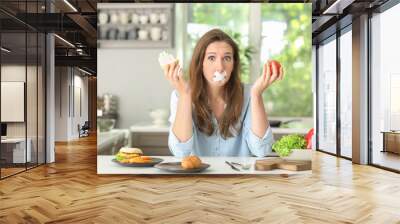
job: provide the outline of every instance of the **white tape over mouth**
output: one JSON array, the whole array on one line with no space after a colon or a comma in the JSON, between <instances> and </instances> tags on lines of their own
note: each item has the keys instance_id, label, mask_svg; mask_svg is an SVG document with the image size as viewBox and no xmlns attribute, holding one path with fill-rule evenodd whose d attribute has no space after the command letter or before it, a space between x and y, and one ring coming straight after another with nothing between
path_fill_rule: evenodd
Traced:
<instances>
[{"instance_id":1,"label":"white tape over mouth","mask_svg":"<svg viewBox=\"0 0 400 224\"><path fill-rule=\"evenodd\" d=\"M213 76L213 81L216 82L222 81L226 79L226 71L225 71L222 73L221 73L217 71L216 71Z\"/></svg>"}]
</instances>

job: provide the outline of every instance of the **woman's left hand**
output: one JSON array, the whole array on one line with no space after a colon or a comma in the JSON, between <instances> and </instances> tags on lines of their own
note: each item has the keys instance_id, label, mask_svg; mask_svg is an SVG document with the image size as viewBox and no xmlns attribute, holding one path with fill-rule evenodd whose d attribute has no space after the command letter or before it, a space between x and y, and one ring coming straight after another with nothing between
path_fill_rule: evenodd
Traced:
<instances>
[{"instance_id":1,"label":"woman's left hand","mask_svg":"<svg viewBox=\"0 0 400 224\"><path fill-rule=\"evenodd\" d=\"M270 60L265 63L263 67L263 72L261 76L257 79L253 85L252 90L252 94L257 96L261 96L264 91L277 80L282 80L284 75L284 73L283 68L279 62L274 60Z\"/></svg>"}]
</instances>

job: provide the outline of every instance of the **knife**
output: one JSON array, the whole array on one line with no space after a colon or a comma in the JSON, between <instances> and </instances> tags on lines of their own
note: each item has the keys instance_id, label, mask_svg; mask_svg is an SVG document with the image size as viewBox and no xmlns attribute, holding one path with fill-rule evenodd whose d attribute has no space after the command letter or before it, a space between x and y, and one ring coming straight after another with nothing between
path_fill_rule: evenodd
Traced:
<instances>
[{"instance_id":1,"label":"knife","mask_svg":"<svg viewBox=\"0 0 400 224\"><path fill-rule=\"evenodd\" d=\"M233 170L240 171L240 169L239 169L227 161L224 162L227 163Z\"/></svg>"}]
</instances>

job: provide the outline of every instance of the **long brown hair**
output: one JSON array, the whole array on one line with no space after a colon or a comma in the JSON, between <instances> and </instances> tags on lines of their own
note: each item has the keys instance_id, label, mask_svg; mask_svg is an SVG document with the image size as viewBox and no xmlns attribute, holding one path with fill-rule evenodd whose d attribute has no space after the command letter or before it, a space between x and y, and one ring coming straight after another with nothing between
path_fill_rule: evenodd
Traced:
<instances>
[{"instance_id":1,"label":"long brown hair","mask_svg":"<svg viewBox=\"0 0 400 224\"><path fill-rule=\"evenodd\" d=\"M233 57L234 65L232 73L228 82L224 86L224 99L226 103L226 107L223 113L221 121L218 128L222 137L225 139L234 136L233 131L238 132L240 127L235 126L239 120L243 104L243 89L240 78L240 67L239 48L229 35L218 29L212 29L203 35L197 43L194 49L190 65L189 73L190 85L192 92L192 99L194 106L195 122L200 131L210 136L214 133L214 127L211 120L212 112L208 103L207 82L203 74L203 63L207 46L214 42L225 42L231 46L233 50Z\"/></svg>"}]
</instances>

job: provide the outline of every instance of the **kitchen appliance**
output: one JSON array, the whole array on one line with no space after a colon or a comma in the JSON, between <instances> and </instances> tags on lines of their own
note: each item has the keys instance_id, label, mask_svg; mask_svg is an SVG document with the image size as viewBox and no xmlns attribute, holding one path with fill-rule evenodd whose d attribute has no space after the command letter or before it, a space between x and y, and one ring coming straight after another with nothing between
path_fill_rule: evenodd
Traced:
<instances>
[{"instance_id":1,"label":"kitchen appliance","mask_svg":"<svg viewBox=\"0 0 400 224\"><path fill-rule=\"evenodd\" d=\"M289 124L287 123L302 121L298 119L293 119L291 120L284 121L278 120L269 120L269 123L271 127L280 127L285 124Z\"/></svg>"}]
</instances>

